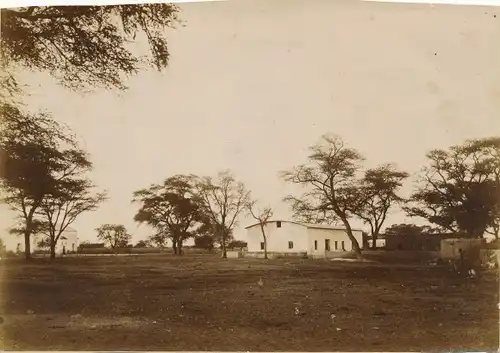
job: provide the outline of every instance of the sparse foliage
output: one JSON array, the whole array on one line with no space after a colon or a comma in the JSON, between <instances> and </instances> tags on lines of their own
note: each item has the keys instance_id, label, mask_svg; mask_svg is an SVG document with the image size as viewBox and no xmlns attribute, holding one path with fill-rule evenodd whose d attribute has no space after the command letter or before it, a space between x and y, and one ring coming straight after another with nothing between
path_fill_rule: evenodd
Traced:
<instances>
[{"instance_id":1,"label":"sparse foliage","mask_svg":"<svg viewBox=\"0 0 500 353\"><path fill-rule=\"evenodd\" d=\"M232 232L237 224L238 218L246 208L250 201L250 194L247 190L242 182L237 181L231 173L227 170L219 173L215 178L209 177L198 178L196 184L196 192L203 206L204 212L207 215L217 240L220 244L223 258L227 258L226 248L228 243L231 239Z\"/></svg>"},{"instance_id":2,"label":"sparse foliage","mask_svg":"<svg viewBox=\"0 0 500 353\"><path fill-rule=\"evenodd\" d=\"M42 202L37 214L46 225L46 233L49 237L50 243L51 259L55 258L55 250L58 240L65 231L77 218L81 214L85 212L96 210L100 203L106 199L106 193L103 192L95 194L92 191L95 187L88 179L84 178L84 174L92 169L92 165L87 155L84 151L75 149L76 150L65 151L67 157L61 164L59 174L71 177L58 178L58 182L55 186L54 190L51 194L46 196Z\"/></svg>"},{"instance_id":3,"label":"sparse foliage","mask_svg":"<svg viewBox=\"0 0 500 353\"><path fill-rule=\"evenodd\" d=\"M0 102L3 104L20 105L21 101L20 99L23 93L23 88L15 77L11 70L6 63L0 60Z\"/></svg>"},{"instance_id":4,"label":"sparse foliage","mask_svg":"<svg viewBox=\"0 0 500 353\"><path fill-rule=\"evenodd\" d=\"M101 193L93 194L91 190L95 187L88 180L82 179L72 179L65 182L61 183L56 193L45 198L38 212L39 216L46 222L48 234L50 241L51 258L55 258L55 248L61 236L72 223L76 220L78 216L85 212L96 210L100 204L106 199L106 193Z\"/></svg>"},{"instance_id":5,"label":"sparse foliage","mask_svg":"<svg viewBox=\"0 0 500 353\"><path fill-rule=\"evenodd\" d=\"M345 225L347 234L353 245L356 256L361 257L361 250L357 240L353 235L350 221L365 201L358 198L356 173L358 172L363 157L355 150L345 146L343 141L338 136L324 135L320 143L310 147L309 162L298 166L289 171L283 172L282 176L285 181L302 186L306 189L300 198L289 196L284 199L290 203L295 217L305 216L310 219L314 218L315 222L330 222L338 219Z\"/></svg>"},{"instance_id":6,"label":"sparse foliage","mask_svg":"<svg viewBox=\"0 0 500 353\"><path fill-rule=\"evenodd\" d=\"M163 249L167 246L168 240L171 236L167 232L162 229L156 229L155 233L148 237L148 242L161 249Z\"/></svg>"},{"instance_id":7,"label":"sparse foliage","mask_svg":"<svg viewBox=\"0 0 500 353\"><path fill-rule=\"evenodd\" d=\"M114 250L121 247L126 247L130 240L131 236L123 225L119 224L105 224L96 229L97 234L97 238L102 241L109 246Z\"/></svg>"},{"instance_id":8,"label":"sparse foliage","mask_svg":"<svg viewBox=\"0 0 500 353\"><path fill-rule=\"evenodd\" d=\"M64 85L74 89L92 88L96 86L124 89L124 78L137 73L140 68L147 65L152 66L160 70L168 65L169 53L165 35L167 30L177 22L177 6L170 4L131 4L129 5L95 6L37 6L1 9L1 30L2 36L1 61L13 66L50 73ZM148 42L150 55L137 55L131 49L129 43L136 39L137 35L144 35Z\"/></svg>"},{"instance_id":9,"label":"sparse foliage","mask_svg":"<svg viewBox=\"0 0 500 353\"><path fill-rule=\"evenodd\" d=\"M273 211L271 207L267 207L259 210L256 206L256 201L252 201L247 206L250 214L258 223L260 228L263 239L264 245L264 258L268 260L267 243L267 235L265 231L265 227L267 223L273 216Z\"/></svg>"}]
</instances>

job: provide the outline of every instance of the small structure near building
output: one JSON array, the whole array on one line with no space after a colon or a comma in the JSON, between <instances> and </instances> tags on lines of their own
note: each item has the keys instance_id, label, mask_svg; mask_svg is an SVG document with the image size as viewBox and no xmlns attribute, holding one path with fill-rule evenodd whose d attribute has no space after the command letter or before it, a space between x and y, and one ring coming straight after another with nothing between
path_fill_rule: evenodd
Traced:
<instances>
[{"instance_id":1,"label":"small structure near building","mask_svg":"<svg viewBox=\"0 0 500 353\"><path fill-rule=\"evenodd\" d=\"M309 224L290 221L269 221L264 225L267 241L267 251L270 258L281 256L289 256L332 257L331 253L346 252L351 252L354 248L345 228L336 226L316 224ZM246 227L247 235L248 252L245 256L263 257L264 253L264 242L259 223ZM363 240L362 230L353 228L352 232L361 248Z\"/></svg>"},{"instance_id":2,"label":"small structure near building","mask_svg":"<svg viewBox=\"0 0 500 353\"><path fill-rule=\"evenodd\" d=\"M386 239L384 238L377 238L376 241L376 249L385 248L386 244ZM373 241L372 239L368 239L366 242L369 249L373 248Z\"/></svg>"},{"instance_id":3,"label":"small structure near building","mask_svg":"<svg viewBox=\"0 0 500 353\"><path fill-rule=\"evenodd\" d=\"M234 251L230 250L232 251L227 251L226 254L227 258L242 258L243 256L243 255L242 251Z\"/></svg>"},{"instance_id":4,"label":"small structure near building","mask_svg":"<svg viewBox=\"0 0 500 353\"><path fill-rule=\"evenodd\" d=\"M56 245L55 251L57 255L62 255L71 252L76 252L78 248L78 235L76 230L70 227L67 227L60 237ZM30 249L32 253L48 253L49 249L46 244L44 246L40 246L40 241L48 236L42 234L35 234L30 237ZM24 240L22 236L12 237L12 240L6 243L6 250L15 252L19 253L23 253L25 248Z\"/></svg>"},{"instance_id":5,"label":"small structure near building","mask_svg":"<svg viewBox=\"0 0 500 353\"><path fill-rule=\"evenodd\" d=\"M440 259L453 264L458 271L462 273L473 270L475 274L476 269L482 268L485 269L498 268L500 255L498 248L498 244L491 243L487 243L485 238L459 238L455 239L447 239L443 240L440 252Z\"/></svg>"},{"instance_id":6,"label":"small structure near building","mask_svg":"<svg viewBox=\"0 0 500 353\"><path fill-rule=\"evenodd\" d=\"M76 252L78 249L78 239L77 232L75 229L68 227L63 233L60 238L56 246L56 253L59 254L65 254L69 252Z\"/></svg>"},{"instance_id":7,"label":"small structure near building","mask_svg":"<svg viewBox=\"0 0 500 353\"><path fill-rule=\"evenodd\" d=\"M451 239L444 239L441 241L440 258L444 260L457 260L463 258L467 258L480 259L480 250L486 245L485 239L481 239L473 238L475 239L463 238L453 238Z\"/></svg>"},{"instance_id":8,"label":"small structure near building","mask_svg":"<svg viewBox=\"0 0 500 353\"><path fill-rule=\"evenodd\" d=\"M444 233L445 234L413 234L389 235L385 237L385 249L390 250L428 251L439 251L441 247L441 241L444 239L448 239L456 237L456 235Z\"/></svg>"}]
</instances>

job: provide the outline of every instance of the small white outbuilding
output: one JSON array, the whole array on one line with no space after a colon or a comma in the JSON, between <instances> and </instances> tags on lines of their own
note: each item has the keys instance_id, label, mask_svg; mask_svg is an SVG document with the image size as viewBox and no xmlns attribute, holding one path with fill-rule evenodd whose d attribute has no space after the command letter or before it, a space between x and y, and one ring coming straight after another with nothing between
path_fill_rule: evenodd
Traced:
<instances>
[{"instance_id":1,"label":"small white outbuilding","mask_svg":"<svg viewBox=\"0 0 500 353\"><path fill-rule=\"evenodd\" d=\"M318 224L309 224L290 221L269 221L264 225L267 241L267 249L268 253L291 254L305 254L309 256L323 256L328 252L345 252L352 251L354 247L344 227ZM264 241L259 223L246 227L247 235L247 247L249 253L264 253ZM352 229L353 235L357 241L361 248L363 238L361 229Z\"/></svg>"},{"instance_id":2,"label":"small white outbuilding","mask_svg":"<svg viewBox=\"0 0 500 353\"><path fill-rule=\"evenodd\" d=\"M60 255L60 254L77 251L79 243L78 235L76 230L68 226L61 235L56 245L56 254ZM24 238L22 235L11 235L13 236L6 237L4 241L6 250L16 252L24 252L25 247ZM47 235L35 234L30 237L30 247L32 252L39 250L47 250L47 248L41 248L39 245L40 240L47 237Z\"/></svg>"}]
</instances>

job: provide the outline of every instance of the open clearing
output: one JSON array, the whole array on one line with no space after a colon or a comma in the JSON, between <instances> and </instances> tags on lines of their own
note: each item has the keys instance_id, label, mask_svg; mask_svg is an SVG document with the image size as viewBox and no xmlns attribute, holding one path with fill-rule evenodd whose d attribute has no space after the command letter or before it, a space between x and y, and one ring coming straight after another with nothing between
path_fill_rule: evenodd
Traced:
<instances>
[{"instance_id":1,"label":"open clearing","mask_svg":"<svg viewBox=\"0 0 500 353\"><path fill-rule=\"evenodd\" d=\"M459 281L442 269L400 264L368 264L306 260L271 260L245 259L225 260L204 256L175 257L164 255L160 256L61 258L52 265L40 259L29 264L16 260L2 261L0 265L1 297L1 349L44 350L159 350L321 351L497 350L499 346L498 276L495 272L484 276L478 281Z\"/></svg>"}]
</instances>

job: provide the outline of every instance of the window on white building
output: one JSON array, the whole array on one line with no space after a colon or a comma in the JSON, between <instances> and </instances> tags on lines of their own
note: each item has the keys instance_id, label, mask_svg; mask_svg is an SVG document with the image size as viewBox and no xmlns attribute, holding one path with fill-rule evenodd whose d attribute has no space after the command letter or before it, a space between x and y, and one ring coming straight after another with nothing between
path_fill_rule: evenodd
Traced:
<instances>
[{"instance_id":1,"label":"window on white building","mask_svg":"<svg viewBox=\"0 0 500 353\"><path fill-rule=\"evenodd\" d=\"M345 247L345 242L343 241L341 242L342 246L342 250L345 251L346 250Z\"/></svg>"},{"instance_id":2,"label":"window on white building","mask_svg":"<svg viewBox=\"0 0 500 353\"><path fill-rule=\"evenodd\" d=\"M316 239L314 242L314 249L317 250L318 248L318 242Z\"/></svg>"},{"instance_id":3,"label":"window on white building","mask_svg":"<svg viewBox=\"0 0 500 353\"><path fill-rule=\"evenodd\" d=\"M277 228L281 228L281 221L278 221L276 222Z\"/></svg>"},{"instance_id":4,"label":"window on white building","mask_svg":"<svg viewBox=\"0 0 500 353\"><path fill-rule=\"evenodd\" d=\"M338 250L338 241L335 241L335 250Z\"/></svg>"},{"instance_id":5,"label":"window on white building","mask_svg":"<svg viewBox=\"0 0 500 353\"><path fill-rule=\"evenodd\" d=\"M261 250L264 250L265 246L264 242L261 242L260 244Z\"/></svg>"},{"instance_id":6,"label":"window on white building","mask_svg":"<svg viewBox=\"0 0 500 353\"><path fill-rule=\"evenodd\" d=\"M288 247L289 249L293 249L293 242L291 241L288 242Z\"/></svg>"},{"instance_id":7,"label":"window on white building","mask_svg":"<svg viewBox=\"0 0 500 353\"><path fill-rule=\"evenodd\" d=\"M326 251L330 251L330 239L325 239L325 249Z\"/></svg>"}]
</instances>

